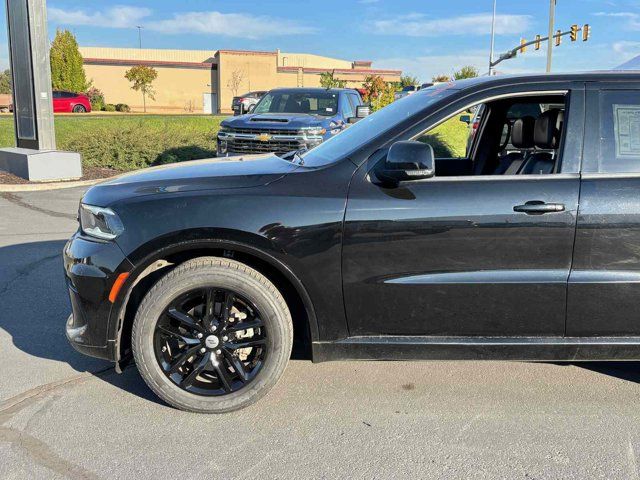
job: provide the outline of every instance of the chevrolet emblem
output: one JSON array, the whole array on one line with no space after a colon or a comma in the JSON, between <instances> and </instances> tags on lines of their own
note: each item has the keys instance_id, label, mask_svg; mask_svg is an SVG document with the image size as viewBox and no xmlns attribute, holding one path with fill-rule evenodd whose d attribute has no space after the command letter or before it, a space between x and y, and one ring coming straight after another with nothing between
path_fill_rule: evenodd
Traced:
<instances>
[{"instance_id":1,"label":"chevrolet emblem","mask_svg":"<svg viewBox=\"0 0 640 480\"><path fill-rule=\"evenodd\" d=\"M262 134L258 135L257 139L261 142L268 142L273 137L269 134L265 133L266 134Z\"/></svg>"}]
</instances>

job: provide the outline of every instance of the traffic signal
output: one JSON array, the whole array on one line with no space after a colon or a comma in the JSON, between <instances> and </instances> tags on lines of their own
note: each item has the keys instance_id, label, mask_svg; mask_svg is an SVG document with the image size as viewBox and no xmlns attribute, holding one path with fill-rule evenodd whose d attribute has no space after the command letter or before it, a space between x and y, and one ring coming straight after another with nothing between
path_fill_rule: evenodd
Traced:
<instances>
[{"instance_id":1,"label":"traffic signal","mask_svg":"<svg viewBox=\"0 0 640 480\"><path fill-rule=\"evenodd\" d=\"M561 44L562 39L561 34L562 36L562 32L561 30L557 30L556 32L555 39L555 46L560 46Z\"/></svg>"},{"instance_id":2,"label":"traffic signal","mask_svg":"<svg viewBox=\"0 0 640 480\"><path fill-rule=\"evenodd\" d=\"M589 40L590 36L590 26L589 24L585 24L583 27L582 32L582 40L585 42Z\"/></svg>"},{"instance_id":3,"label":"traffic signal","mask_svg":"<svg viewBox=\"0 0 640 480\"><path fill-rule=\"evenodd\" d=\"M535 50L539 50L541 47L541 35L536 35L535 40Z\"/></svg>"},{"instance_id":4,"label":"traffic signal","mask_svg":"<svg viewBox=\"0 0 640 480\"><path fill-rule=\"evenodd\" d=\"M527 47L524 45L527 43L526 39L522 38L520 41L520 47L519 52L523 54L524 52L525 54Z\"/></svg>"},{"instance_id":5,"label":"traffic signal","mask_svg":"<svg viewBox=\"0 0 640 480\"><path fill-rule=\"evenodd\" d=\"M574 24L572 26L571 24L570 34L570 38L572 42L575 42L577 39L577 37L579 29L578 25Z\"/></svg>"}]
</instances>

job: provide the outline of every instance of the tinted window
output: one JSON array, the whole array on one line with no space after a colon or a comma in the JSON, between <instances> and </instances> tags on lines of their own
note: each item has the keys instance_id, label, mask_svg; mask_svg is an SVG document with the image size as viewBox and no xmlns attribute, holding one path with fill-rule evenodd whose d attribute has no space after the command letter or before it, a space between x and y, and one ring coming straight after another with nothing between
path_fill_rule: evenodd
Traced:
<instances>
[{"instance_id":1,"label":"tinted window","mask_svg":"<svg viewBox=\"0 0 640 480\"><path fill-rule=\"evenodd\" d=\"M331 116L336 115L338 104L338 94L327 92L268 92L259 102L254 110L254 113L305 113L314 115Z\"/></svg>"},{"instance_id":2,"label":"tinted window","mask_svg":"<svg viewBox=\"0 0 640 480\"><path fill-rule=\"evenodd\" d=\"M640 172L640 91L610 91L601 93L600 100L600 149L598 161L598 171L608 173L623 173Z\"/></svg>"},{"instance_id":3,"label":"tinted window","mask_svg":"<svg viewBox=\"0 0 640 480\"><path fill-rule=\"evenodd\" d=\"M378 137L384 137L385 133L401 122L417 114L430 106L455 92L450 86L437 86L422 90L418 93L406 97L390 104L378 111L354 124L344 131L303 154L306 165L317 166L331 163L345 157Z\"/></svg>"},{"instance_id":4,"label":"tinted window","mask_svg":"<svg viewBox=\"0 0 640 480\"><path fill-rule=\"evenodd\" d=\"M342 112L345 119L351 118L355 116L355 111L349 99L347 94L343 94L341 97L342 108L343 112Z\"/></svg>"}]
</instances>

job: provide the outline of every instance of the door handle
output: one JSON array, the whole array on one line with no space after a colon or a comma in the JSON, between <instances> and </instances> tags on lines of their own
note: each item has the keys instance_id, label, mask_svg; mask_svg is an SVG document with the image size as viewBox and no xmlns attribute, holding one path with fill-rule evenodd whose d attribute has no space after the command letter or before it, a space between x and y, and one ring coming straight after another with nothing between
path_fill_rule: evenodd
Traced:
<instances>
[{"instance_id":1,"label":"door handle","mask_svg":"<svg viewBox=\"0 0 640 480\"><path fill-rule=\"evenodd\" d=\"M564 204L552 203L546 203L542 201L529 201L522 205L513 206L513 210L516 212L520 212L533 215L539 215L547 213L561 212L565 210Z\"/></svg>"}]
</instances>

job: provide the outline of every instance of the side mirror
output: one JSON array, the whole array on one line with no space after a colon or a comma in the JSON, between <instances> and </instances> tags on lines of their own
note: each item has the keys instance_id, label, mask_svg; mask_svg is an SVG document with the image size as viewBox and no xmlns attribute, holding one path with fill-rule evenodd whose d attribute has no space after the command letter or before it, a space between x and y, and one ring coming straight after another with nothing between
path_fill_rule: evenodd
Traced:
<instances>
[{"instance_id":1,"label":"side mirror","mask_svg":"<svg viewBox=\"0 0 640 480\"><path fill-rule=\"evenodd\" d=\"M472 119L470 115L461 115L459 118L460 121L467 124L467 125L471 124Z\"/></svg>"},{"instance_id":2,"label":"side mirror","mask_svg":"<svg viewBox=\"0 0 640 480\"><path fill-rule=\"evenodd\" d=\"M397 183L402 181L426 179L435 176L435 161L433 148L428 144L417 141L400 141L393 144L388 151L387 158L382 169L378 174L382 179Z\"/></svg>"},{"instance_id":3,"label":"side mirror","mask_svg":"<svg viewBox=\"0 0 640 480\"><path fill-rule=\"evenodd\" d=\"M360 119L369 116L371 112L371 107L368 105L358 105L360 106L356 106L356 118Z\"/></svg>"}]
</instances>

